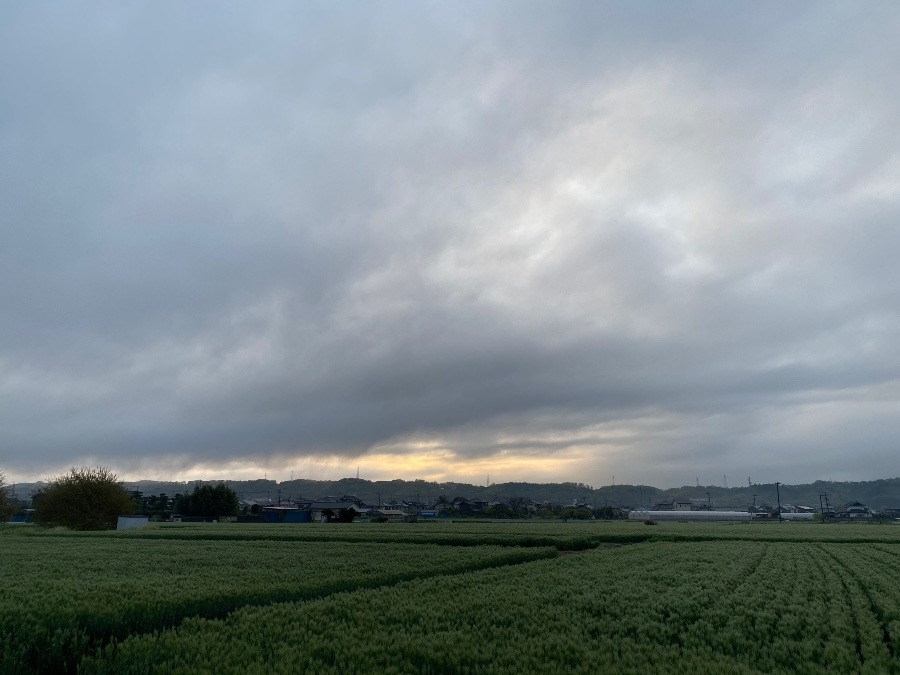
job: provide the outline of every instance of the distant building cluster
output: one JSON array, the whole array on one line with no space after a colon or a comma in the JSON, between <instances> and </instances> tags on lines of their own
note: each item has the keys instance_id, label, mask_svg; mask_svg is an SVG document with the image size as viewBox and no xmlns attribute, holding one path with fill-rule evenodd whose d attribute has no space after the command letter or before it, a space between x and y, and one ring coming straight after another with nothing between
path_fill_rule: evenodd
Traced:
<instances>
[{"instance_id":1,"label":"distant building cluster","mask_svg":"<svg viewBox=\"0 0 900 675\"><path fill-rule=\"evenodd\" d=\"M336 494L304 499L291 495L283 498L282 489L249 492L250 498L230 490L234 506L226 511L198 513L187 510L185 496L179 493L170 498L164 493L146 495L136 490L131 493L136 518L144 517L143 521L121 520L119 527L133 527L147 521L215 521L224 513L230 519L245 523L323 523L365 520L376 522L409 522L455 518L580 520L629 518L647 520L722 520L745 521L770 520L822 520L829 522L900 519L900 508L886 508L876 511L860 501L850 501L838 506L832 505L824 494L819 505L783 503L777 506L765 501L734 505L715 504L709 491L702 496L679 497L657 502L651 506L609 505L604 499L602 505L577 498L566 504L537 500L522 496L499 499L490 499L443 495L429 499L414 498L381 500L380 492L374 503L368 503L354 494ZM10 522L31 522L34 511L25 501L16 500L18 507Z\"/></svg>"},{"instance_id":2,"label":"distant building cluster","mask_svg":"<svg viewBox=\"0 0 900 675\"><path fill-rule=\"evenodd\" d=\"M354 495L341 495L309 500L285 500L278 504L261 505L253 501L241 501L242 515L237 517L239 522L298 523L321 522L351 522L357 518L364 517L386 522L414 522L421 511L421 505L415 502L393 501L375 506L366 504Z\"/></svg>"},{"instance_id":3,"label":"distant building cluster","mask_svg":"<svg viewBox=\"0 0 900 675\"><path fill-rule=\"evenodd\" d=\"M598 508L576 499L571 505L539 503L527 498L515 498L492 501L459 497L451 499L441 498L431 503L415 500L392 500L375 505L368 504L354 495L331 496L315 499L287 499L275 504L246 500L241 500L241 513L237 522L303 523L308 522L348 522L359 518L382 522L411 522L423 520L459 517L512 518L561 518L566 519L623 518L627 512L620 507L603 506Z\"/></svg>"},{"instance_id":4,"label":"distant building cluster","mask_svg":"<svg viewBox=\"0 0 900 675\"><path fill-rule=\"evenodd\" d=\"M673 499L656 503L649 509L638 509L631 512L632 518L638 518L670 520L766 520L770 519L795 520L813 520L817 514L824 520L860 520L877 518L882 519L900 518L900 508L891 508L876 512L860 501L851 501L837 508L828 503L827 498L818 508L807 505L783 504L779 506L769 504L765 502L748 504L740 508L729 507L715 508L709 498Z\"/></svg>"}]
</instances>

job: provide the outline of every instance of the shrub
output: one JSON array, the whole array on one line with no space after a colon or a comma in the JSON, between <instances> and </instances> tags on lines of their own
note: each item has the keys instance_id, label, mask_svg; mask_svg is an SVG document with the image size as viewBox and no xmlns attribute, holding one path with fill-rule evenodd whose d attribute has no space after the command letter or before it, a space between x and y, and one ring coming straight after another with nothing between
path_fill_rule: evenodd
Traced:
<instances>
[{"instance_id":1,"label":"shrub","mask_svg":"<svg viewBox=\"0 0 900 675\"><path fill-rule=\"evenodd\" d=\"M35 522L44 526L62 526L77 530L98 530L115 528L118 515L126 515L133 512L134 506L132 498L112 471L104 467L92 468L72 468L69 473L53 479L49 486L34 496Z\"/></svg>"}]
</instances>

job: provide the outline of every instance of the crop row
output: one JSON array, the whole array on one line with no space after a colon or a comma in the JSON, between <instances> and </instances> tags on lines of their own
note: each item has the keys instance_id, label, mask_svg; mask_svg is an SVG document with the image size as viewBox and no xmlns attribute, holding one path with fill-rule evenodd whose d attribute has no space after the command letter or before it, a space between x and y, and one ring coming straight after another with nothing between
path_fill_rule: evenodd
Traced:
<instances>
[{"instance_id":1,"label":"crop row","mask_svg":"<svg viewBox=\"0 0 900 675\"><path fill-rule=\"evenodd\" d=\"M471 672L516 673L527 672L716 673L781 672L816 673L899 672L900 662L883 640L881 619L876 616L861 585L844 582L843 564L874 564L885 574L884 585L900 586L897 569L889 564L894 551L854 545L834 546L839 563L818 545L744 542L653 543L435 579L423 579L386 588L338 594L314 601L243 609L220 621L188 620L174 630L126 640L83 662L84 672ZM878 600L884 617L896 617L898 602L896 591Z\"/></svg>"},{"instance_id":2,"label":"crop row","mask_svg":"<svg viewBox=\"0 0 900 675\"><path fill-rule=\"evenodd\" d=\"M220 617L243 605L312 598L344 590L376 586L419 577L452 573L555 556L555 549L482 547L453 548L444 546L242 541L180 541L113 538L22 537L5 536L0 561L0 673L70 669L84 652L114 638L165 628L191 616Z\"/></svg>"},{"instance_id":3,"label":"crop row","mask_svg":"<svg viewBox=\"0 0 900 675\"><path fill-rule=\"evenodd\" d=\"M876 633L876 643L871 651L879 655L879 662L886 660L885 655L896 658L900 655L900 593L899 573L900 567L900 547L892 546L869 547L863 551L858 547L847 547L824 544L821 548L838 566L844 584L857 604L868 609L863 611L869 630L867 634ZM881 645L877 644L877 637L881 637Z\"/></svg>"},{"instance_id":4,"label":"crop row","mask_svg":"<svg viewBox=\"0 0 900 675\"><path fill-rule=\"evenodd\" d=\"M684 541L710 541L723 540L798 543L820 542L821 543L900 544L900 527L890 524L862 523L835 523L789 522L781 523L774 522L733 524L727 523L689 523L667 522L648 529L653 529L651 540Z\"/></svg>"},{"instance_id":5,"label":"crop row","mask_svg":"<svg viewBox=\"0 0 900 675\"><path fill-rule=\"evenodd\" d=\"M120 532L75 532L22 527L21 536L89 538L162 539L223 541L227 540L264 541L338 541L368 543L420 543L453 546L491 545L508 546L553 546L561 550L585 550L603 543L637 543L645 541L713 541L724 540L778 542L862 543L900 543L900 527L892 525L792 523L764 523L750 524L662 522L651 527L640 522L612 522L604 521L565 523L534 523L506 522L387 524L358 523L352 524L155 524L148 527Z\"/></svg>"},{"instance_id":6,"label":"crop row","mask_svg":"<svg viewBox=\"0 0 900 675\"><path fill-rule=\"evenodd\" d=\"M101 538L197 540L220 541L236 540L251 541L285 541L424 544L451 546L482 546L486 545L535 547L552 546L562 550L582 550L595 547L600 543L636 543L647 540L651 534L640 529L604 526L592 523L565 524L511 525L506 523L460 524L430 523L408 524L241 524L217 523L213 524L161 524L120 532L80 532L31 528L23 529L22 535L39 537L50 536L89 539Z\"/></svg>"}]
</instances>

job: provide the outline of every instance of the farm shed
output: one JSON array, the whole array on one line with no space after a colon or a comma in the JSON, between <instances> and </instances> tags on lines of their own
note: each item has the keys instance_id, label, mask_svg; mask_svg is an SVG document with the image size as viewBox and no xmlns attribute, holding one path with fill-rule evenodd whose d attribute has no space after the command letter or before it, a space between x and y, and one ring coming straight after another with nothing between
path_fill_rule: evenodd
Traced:
<instances>
[{"instance_id":1,"label":"farm shed","mask_svg":"<svg viewBox=\"0 0 900 675\"><path fill-rule=\"evenodd\" d=\"M119 516L117 523L117 530L123 530L144 527L148 524L148 516L132 515L134 516Z\"/></svg>"},{"instance_id":2,"label":"farm shed","mask_svg":"<svg viewBox=\"0 0 900 675\"><path fill-rule=\"evenodd\" d=\"M386 508L379 508L372 512L376 518L385 520L389 522L416 522L416 515L408 513L402 509Z\"/></svg>"},{"instance_id":3,"label":"farm shed","mask_svg":"<svg viewBox=\"0 0 900 675\"><path fill-rule=\"evenodd\" d=\"M302 509L294 507L265 507L262 511L262 515L265 522L270 523L307 523L311 522L311 513L309 509Z\"/></svg>"}]
</instances>

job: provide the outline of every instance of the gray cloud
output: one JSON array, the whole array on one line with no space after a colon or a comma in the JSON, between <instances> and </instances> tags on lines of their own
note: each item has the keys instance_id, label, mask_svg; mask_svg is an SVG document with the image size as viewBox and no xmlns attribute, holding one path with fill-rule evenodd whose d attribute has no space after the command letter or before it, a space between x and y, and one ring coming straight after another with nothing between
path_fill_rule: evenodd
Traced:
<instances>
[{"instance_id":1,"label":"gray cloud","mask_svg":"<svg viewBox=\"0 0 900 675\"><path fill-rule=\"evenodd\" d=\"M859 9L838 3L652 6L575 3L370 4L358 7L279 4L217 12L202 4L132 3L0 8L0 404L0 447L7 476L31 477L87 460L113 464L125 473L145 470L147 456L174 472L235 461L274 470L304 458L393 453L401 460L429 446L450 452L446 474L481 458L556 458L593 484L613 474L664 486L730 472L786 481L895 475L900 279L897 266L900 147L896 138L900 14L890 2Z\"/></svg>"}]
</instances>

